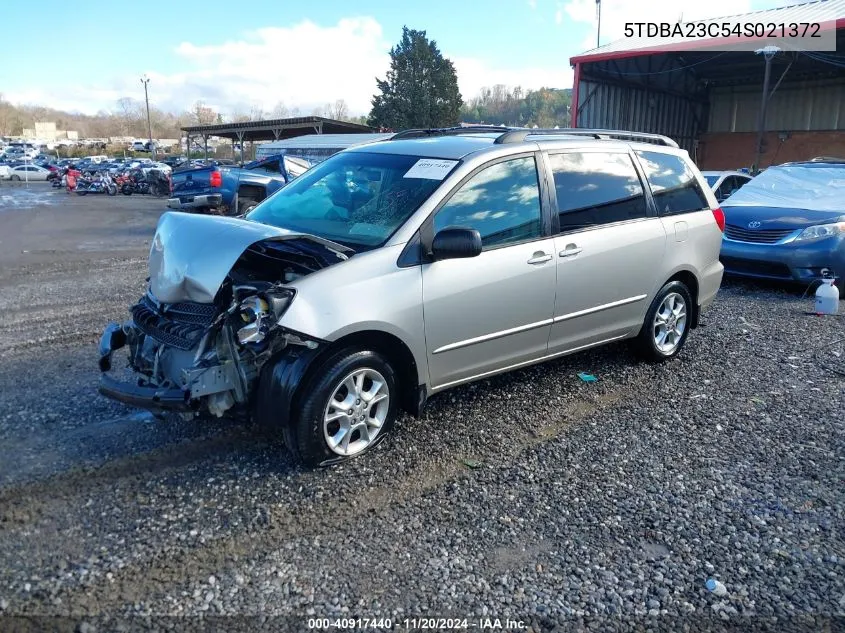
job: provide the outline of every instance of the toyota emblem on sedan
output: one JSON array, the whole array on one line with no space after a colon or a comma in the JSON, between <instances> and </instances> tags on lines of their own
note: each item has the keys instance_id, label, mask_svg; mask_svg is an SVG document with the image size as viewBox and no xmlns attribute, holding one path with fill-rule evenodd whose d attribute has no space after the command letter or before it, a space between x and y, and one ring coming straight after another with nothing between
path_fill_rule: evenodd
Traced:
<instances>
[{"instance_id":1,"label":"toyota emblem on sedan","mask_svg":"<svg viewBox=\"0 0 845 633\"><path fill-rule=\"evenodd\" d=\"M753 229L759 228L761 226L761 222L759 221L753 221L748 223L748 228Z\"/></svg>"}]
</instances>

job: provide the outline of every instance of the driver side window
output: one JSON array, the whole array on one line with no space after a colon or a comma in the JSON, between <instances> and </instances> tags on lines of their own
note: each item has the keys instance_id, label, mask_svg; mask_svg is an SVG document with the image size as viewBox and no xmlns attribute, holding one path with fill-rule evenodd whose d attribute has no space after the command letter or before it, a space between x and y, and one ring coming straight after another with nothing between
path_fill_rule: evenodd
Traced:
<instances>
[{"instance_id":1,"label":"driver side window","mask_svg":"<svg viewBox=\"0 0 845 633\"><path fill-rule=\"evenodd\" d=\"M477 229L481 236L483 249L539 238L542 232L540 198L537 171L534 157L524 157L497 163L480 171L464 184L434 216L434 233L448 227L461 227Z\"/></svg>"}]
</instances>

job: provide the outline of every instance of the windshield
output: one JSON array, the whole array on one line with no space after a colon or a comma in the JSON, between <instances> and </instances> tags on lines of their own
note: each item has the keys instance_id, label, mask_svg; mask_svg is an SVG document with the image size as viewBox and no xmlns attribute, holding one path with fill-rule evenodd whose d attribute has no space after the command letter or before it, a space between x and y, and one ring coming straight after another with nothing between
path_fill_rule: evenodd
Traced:
<instances>
[{"instance_id":1,"label":"windshield","mask_svg":"<svg viewBox=\"0 0 845 633\"><path fill-rule=\"evenodd\" d=\"M842 199L845 194L845 166L818 164L788 165L770 167L737 190L726 203L732 206L765 206L775 208L807 209L825 211L841 211L843 207Z\"/></svg>"},{"instance_id":2,"label":"windshield","mask_svg":"<svg viewBox=\"0 0 845 633\"><path fill-rule=\"evenodd\" d=\"M451 160L424 159L414 156L357 152L337 154L308 171L257 206L246 219L287 229L311 234L352 246L374 247L383 244L421 205L438 187L446 176L459 162ZM436 163L439 168L418 168L408 173L418 163Z\"/></svg>"},{"instance_id":3,"label":"windshield","mask_svg":"<svg viewBox=\"0 0 845 633\"><path fill-rule=\"evenodd\" d=\"M719 175L705 175L705 180L706 178L707 183L711 188L715 185L719 178Z\"/></svg>"}]
</instances>

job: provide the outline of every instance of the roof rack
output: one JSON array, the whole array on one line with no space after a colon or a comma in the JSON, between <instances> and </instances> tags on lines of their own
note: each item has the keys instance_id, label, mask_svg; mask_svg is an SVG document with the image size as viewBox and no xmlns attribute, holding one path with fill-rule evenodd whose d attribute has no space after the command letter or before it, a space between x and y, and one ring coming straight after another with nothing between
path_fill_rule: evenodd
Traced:
<instances>
[{"instance_id":1,"label":"roof rack","mask_svg":"<svg viewBox=\"0 0 845 633\"><path fill-rule=\"evenodd\" d=\"M395 140L439 136L448 136L473 133L481 132L490 133L501 133L506 131L516 129L504 126L482 125L473 125L469 126L460 126L445 128L413 129L404 130L395 134L390 140Z\"/></svg>"},{"instance_id":2,"label":"roof rack","mask_svg":"<svg viewBox=\"0 0 845 633\"><path fill-rule=\"evenodd\" d=\"M471 125L445 128L415 129L404 130L394 135L390 140L394 140L444 136L452 136L475 133L499 133L494 143L499 144L519 143L525 141L530 136L550 136L554 135L569 136L587 136L599 140L605 140L609 139L647 142L677 148L678 144L667 136L650 133L616 130L573 128L557 128L553 129L523 128L488 125Z\"/></svg>"},{"instance_id":3,"label":"roof rack","mask_svg":"<svg viewBox=\"0 0 845 633\"><path fill-rule=\"evenodd\" d=\"M496 139L495 144L517 143L525 141L528 136L549 136L553 135L572 136L588 136L598 140L614 139L621 140L642 141L677 148L678 144L670 138L663 135L648 133L616 130L572 128L537 129L520 128L509 130Z\"/></svg>"}]
</instances>

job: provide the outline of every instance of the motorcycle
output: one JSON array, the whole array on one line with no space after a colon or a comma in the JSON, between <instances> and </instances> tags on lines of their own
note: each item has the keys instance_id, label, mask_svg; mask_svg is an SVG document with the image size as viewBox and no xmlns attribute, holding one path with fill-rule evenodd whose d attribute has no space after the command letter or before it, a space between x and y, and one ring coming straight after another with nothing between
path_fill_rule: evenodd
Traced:
<instances>
[{"instance_id":1,"label":"motorcycle","mask_svg":"<svg viewBox=\"0 0 845 633\"><path fill-rule=\"evenodd\" d=\"M110 196L116 196L118 189L111 177L102 173L98 176L85 178L80 178L76 190L78 195L83 196L89 193L105 193Z\"/></svg>"},{"instance_id":2,"label":"motorcycle","mask_svg":"<svg viewBox=\"0 0 845 633\"><path fill-rule=\"evenodd\" d=\"M170 194L172 187L170 176L159 170L155 169L151 169L145 174L140 170L126 175L126 180L121 182L120 190L124 195L141 194L149 194L158 197L163 197Z\"/></svg>"},{"instance_id":3,"label":"motorcycle","mask_svg":"<svg viewBox=\"0 0 845 633\"><path fill-rule=\"evenodd\" d=\"M66 188L66 178L68 170L63 168L57 171L55 177L51 181L51 186L54 188Z\"/></svg>"}]
</instances>

